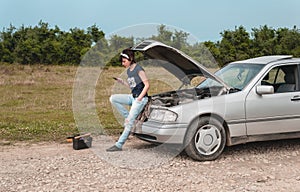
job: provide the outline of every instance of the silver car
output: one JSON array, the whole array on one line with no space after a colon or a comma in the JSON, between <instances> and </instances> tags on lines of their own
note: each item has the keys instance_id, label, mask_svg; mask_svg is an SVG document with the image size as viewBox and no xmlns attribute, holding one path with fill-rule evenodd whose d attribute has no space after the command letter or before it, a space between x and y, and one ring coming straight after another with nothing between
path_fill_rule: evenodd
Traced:
<instances>
[{"instance_id":1,"label":"silver car","mask_svg":"<svg viewBox=\"0 0 300 192\"><path fill-rule=\"evenodd\" d=\"M151 102L141 119L143 122L137 123L134 133L140 139L155 143L164 143L181 144L186 153L193 159L202 161L207 160L214 160L220 156L225 147L249 142L293 138L300 138L300 93L299 88L300 80L299 76L300 59L287 55L280 55L266 56L230 63L213 74L191 58L180 51L157 41L146 40L131 49L143 53L149 60L153 60L180 79L183 84L188 84L195 76L203 76L207 78L194 88L176 90L151 96Z\"/></svg>"}]
</instances>

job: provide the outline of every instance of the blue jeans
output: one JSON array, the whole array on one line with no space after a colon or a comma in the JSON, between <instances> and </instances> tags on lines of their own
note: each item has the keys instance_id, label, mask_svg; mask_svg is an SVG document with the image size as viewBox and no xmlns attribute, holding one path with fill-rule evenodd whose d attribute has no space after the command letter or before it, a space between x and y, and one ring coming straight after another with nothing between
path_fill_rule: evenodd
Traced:
<instances>
[{"instance_id":1,"label":"blue jeans","mask_svg":"<svg viewBox=\"0 0 300 192\"><path fill-rule=\"evenodd\" d=\"M119 138L115 145L119 148L123 148L122 147L127 139L134 124L135 120L142 110L147 103L148 101L148 97L144 97L141 101L136 100L131 94L115 94L110 97L110 101L112 104L125 119L124 128L122 134ZM124 105L126 105L131 106L130 111L128 111Z\"/></svg>"}]
</instances>

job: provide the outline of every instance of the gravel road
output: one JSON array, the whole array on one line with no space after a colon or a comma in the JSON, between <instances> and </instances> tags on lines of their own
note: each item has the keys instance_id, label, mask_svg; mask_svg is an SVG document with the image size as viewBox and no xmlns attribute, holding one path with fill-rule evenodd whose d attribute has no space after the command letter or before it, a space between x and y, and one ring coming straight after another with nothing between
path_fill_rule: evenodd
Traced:
<instances>
[{"instance_id":1,"label":"gravel road","mask_svg":"<svg viewBox=\"0 0 300 192\"><path fill-rule=\"evenodd\" d=\"M226 148L223 154L219 159L209 162L197 162L182 154L175 157L166 153L155 153L149 150L154 147L133 137L125 144L123 152L105 153L105 148L113 143L108 141L99 143L95 142L92 148L81 150L73 150L71 143L38 143L34 144L22 143L6 146L0 146L1 159L0 170L0 191L126 191L232 191L300 191L300 140L288 140L245 144Z\"/></svg>"}]
</instances>

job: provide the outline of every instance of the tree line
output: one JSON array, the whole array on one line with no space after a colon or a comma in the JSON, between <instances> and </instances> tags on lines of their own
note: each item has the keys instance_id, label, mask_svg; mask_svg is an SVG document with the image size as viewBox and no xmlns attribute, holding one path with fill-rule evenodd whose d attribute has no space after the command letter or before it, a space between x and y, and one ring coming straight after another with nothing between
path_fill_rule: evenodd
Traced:
<instances>
[{"instance_id":1,"label":"tree line","mask_svg":"<svg viewBox=\"0 0 300 192\"><path fill-rule=\"evenodd\" d=\"M111 58L106 64L112 66L119 65L118 56L110 54L120 51L120 48L133 46L137 42L143 40L132 37L123 37L114 35L108 39L103 31L97 25L92 25L86 29L72 28L68 31L63 31L57 26L51 28L48 23L41 21L35 27L26 27L23 25L18 28L12 25L3 29L0 33L0 62L27 64L69 64L78 65L90 50L95 56L95 64L99 58ZM300 57L300 31L295 25L292 29L286 28L281 28L275 29L266 25L254 28L249 32L242 26L236 27L232 30L225 30L220 33L222 39L216 42L211 41L199 42L191 44L188 41L189 34L182 31L171 31L164 25L157 26L157 35L148 38L160 41L181 50L196 60L208 67L213 66L211 58L204 52L209 51L220 66L222 66L232 61L240 60L265 55L277 55L286 54ZM97 46L102 48L92 50Z\"/></svg>"}]
</instances>

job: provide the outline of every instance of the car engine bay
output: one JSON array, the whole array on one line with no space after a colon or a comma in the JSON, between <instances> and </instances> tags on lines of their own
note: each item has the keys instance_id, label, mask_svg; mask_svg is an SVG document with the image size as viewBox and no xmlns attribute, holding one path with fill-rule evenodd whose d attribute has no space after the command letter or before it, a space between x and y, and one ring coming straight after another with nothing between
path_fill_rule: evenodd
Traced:
<instances>
[{"instance_id":1,"label":"car engine bay","mask_svg":"<svg viewBox=\"0 0 300 192\"><path fill-rule=\"evenodd\" d=\"M212 87L208 88L204 88L198 89L200 88L188 89L180 90L167 92L151 96L152 104L153 105L166 107L170 107L182 104L191 102L195 100L198 100L208 98L215 96L220 95L220 91L222 91L222 87Z\"/></svg>"}]
</instances>

